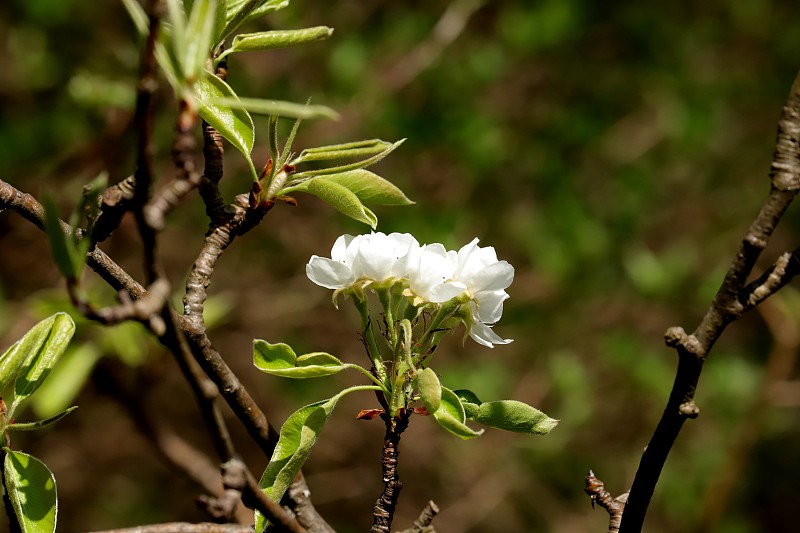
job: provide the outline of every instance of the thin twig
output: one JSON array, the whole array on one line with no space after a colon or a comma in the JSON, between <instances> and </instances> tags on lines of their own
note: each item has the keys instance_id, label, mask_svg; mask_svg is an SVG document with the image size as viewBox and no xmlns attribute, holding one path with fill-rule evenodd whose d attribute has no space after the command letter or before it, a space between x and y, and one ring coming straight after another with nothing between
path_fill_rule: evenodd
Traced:
<instances>
[{"instance_id":1,"label":"thin twig","mask_svg":"<svg viewBox=\"0 0 800 533\"><path fill-rule=\"evenodd\" d=\"M670 328L665 335L666 343L677 351L679 360L673 387L662 417L642 456L622 519L620 533L637 533L641 531L647 510L665 461L686 419L698 417L699 409L694 402L696 388L703 365L709 352L728 324L778 289L797 273L796 254L784 255L755 286L746 284L757 261L784 212L800 190L800 74L794 82L778 125L777 145L770 171L771 183L770 194L742 241L741 245L710 307L694 332L688 335L681 327Z\"/></svg>"},{"instance_id":2,"label":"thin twig","mask_svg":"<svg viewBox=\"0 0 800 533\"><path fill-rule=\"evenodd\" d=\"M593 471L590 469L588 474L585 478L585 491L590 498L593 507L597 505L606 510L610 514L609 525L609 533L616 533L619 531L623 513L629 493L625 493L615 498L605 487L603 482L597 478Z\"/></svg>"},{"instance_id":3,"label":"thin twig","mask_svg":"<svg viewBox=\"0 0 800 533\"><path fill-rule=\"evenodd\" d=\"M203 134L203 152L205 160L205 166L198 189L200 195L204 202L207 214L213 226L223 224L227 216L224 200L219 189L219 184L223 176L223 156L224 152L223 139L220 133L204 120L202 124ZM219 78L225 80L227 76L227 58L223 58L218 64L214 74Z\"/></svg>"},{"instance_id":4,"label":"thin twig","mask_svg":"<svg viewBox=\"0 0 800 533\"><path fill-rule=\"evenodd\" d=\"M437 505L430 499L418 517L413 523L411 528L402 531L399 533L435 533L435 531L431 525L432 521L439 512L440 511Z\"/></svg>"}]
</instances>

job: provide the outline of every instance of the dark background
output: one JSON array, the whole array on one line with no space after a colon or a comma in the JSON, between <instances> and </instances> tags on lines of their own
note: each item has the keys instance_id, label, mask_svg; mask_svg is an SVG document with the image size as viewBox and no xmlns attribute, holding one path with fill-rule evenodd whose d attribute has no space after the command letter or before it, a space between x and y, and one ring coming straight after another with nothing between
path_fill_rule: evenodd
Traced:
<instances>
[{"instance_id":1,"label":"dark background","mask_svg":"<svg viewBox=\"0 0 800 533\"><path fill-rule=\"evenodd\" d=\"M472 389L484 400L514 397L535 405L562 422L548 437L530 437L493 431L463 443L421 417L414 418L401 444L401 476L405 482L395 526L406 528L430 498L443 509L435 523L440 532L606 531L607 515L591 509L582 480L591 467L616 495L628 487L669 392L676 361L661 339L668 326L696 326L769 187L767 175L781 106L800 64L800 19L789 3L765 0L688 2L553 0L489 2L406 2L342 0L335 2L298 1L244 30L334 26L331 40L290 49L231 56L229 82L240 95L328 104L342 113L341 122L307 123L296 140L296 148L368 138L409 140L374 170L396 183L417 203L407 208L376 208L380 230L410 232L420 240L456 248L477 236L515 266L516 276L498 332L516 342L490 350L454 334L439 348L435 366L447 386ZM83 322L67 358L20 420L50 413L66 400L81 408L50 430L13 437L15 447L44 459L58 480L60 531L90 530L165 521L205 519L192 501L203 489L157 455L142 426L171 427L183 440L212 455L200 416L171 359L134 324L105 330ZM763 307L731 326L710 356L696 397L702 416L686 425L666 466L647 519L648 532L705 531L740 533L789 530L795 521L800 471L800 388L795 367L800 296L789 286ZM68 214L84 183L106 169L114 182L131 173L135 145L130 125L140 42L121 3L72 0L9 1L0 5L0 178L37 197L47 190ZM321 350L364 364L355 311L347 303L337 312L329 303L330 292L307 281L303 268L311 254L326 255L338 234L368 231L313 198L301 196L299 208L278 205L255 231L236 241L219 262L208 307L212 338L276 425L297 408L359 381L350 375L301 383L262 375L252 367L251 339L290 343L299 352ZM318 508L341 533L367 530L380 482L381 423L354 421L358 409L376 407L375 397L362 393L340 403L305 469ZM0 334L5 348L39 318L68 306L44 236L15 215L0 215ZM169 219L160 254L178 291L201 243L206 224L200 200L194 195ZM167 86L158 97L159 176L170 178L169 142L176 109ZM138 238L129 219L104 248L141 280ZM241 155L231 148L226 156L225 198L247 191L250 181ZM790 209L764 260L798 244L798 212ZM266 461L231 420L252 470L260 472ZM253 159L260 167L268 154L261 117ZM114 297L89 273L85 276L95 299L111 303ZM780 370L766 378L767 362Z\"/></svg>"}]
</instances>

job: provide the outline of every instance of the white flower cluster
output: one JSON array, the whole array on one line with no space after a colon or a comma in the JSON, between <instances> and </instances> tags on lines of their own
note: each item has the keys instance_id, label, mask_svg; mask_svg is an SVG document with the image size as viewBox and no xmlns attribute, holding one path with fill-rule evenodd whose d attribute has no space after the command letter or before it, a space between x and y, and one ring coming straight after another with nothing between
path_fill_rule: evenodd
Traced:
<instances>
[{"instance_id":1,"label":"white flower cluster","mask_svg":"<svg viewBox=\"0 0 800 533\"><path fill-rule=\"evenodd\" d=\"M463 319L469 334L476 342L489 347L510 343L511 339L500 338L490 327L501 318L504 301L509 297L505 290L513 282L514 268L507 262L498 260L493 247L479 247L477 238L457 251L447 249L440 243L421 245L409 234L373 232L369 234L357 236L343 235L336 240L331 251L331 258L312 256L306 268L307 276L316 284L330 289L345 290L358 283L363 285L385 282L401 282L406 284L413 298L414 305L441 304L457 298L470 304L469 318Z\"/></svg>"}]
</instances>

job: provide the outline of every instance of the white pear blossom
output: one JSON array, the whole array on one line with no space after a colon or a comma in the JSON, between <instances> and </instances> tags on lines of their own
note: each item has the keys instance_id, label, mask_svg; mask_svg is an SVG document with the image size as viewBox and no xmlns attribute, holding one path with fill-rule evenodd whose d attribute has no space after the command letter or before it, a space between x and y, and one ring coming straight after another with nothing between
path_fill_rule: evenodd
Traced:
<instances>
[{"instance_id":1,"label":"white pear blossom","mask_svg":"<svg viewBox=\"0 0 800 533\"><path fill-rule=\"evenodd\" d=\"M498 261L494 247L479 247L477 238L460 249L457 254L457 263L453 276L454 282L465 286L464 295L469 299L472 323L465 322L470 336L478 343L490 347L496 344L509 344L513 339L503 339L490 329L502 317L503 303L509 296L505 290L513 282L514 268L506 261Z\"/></svg>"},{"instance_id":2,"label":"white pear blossom","mask_svg":"<svg viewBox=\"0 0 800 533\"><path fill-rule=\"evenodd\" d=\"M346 235L340 236L335 242L331 251L331 259L313 255L306 267L306 272L309 279L316 284L331 289L346 289L359 280L368 281L381 281L395 277L404 277L406 265L402 260L411 250L419 248L419 244L414 237L409 234L392 233L388 235L378 232L374 232L370 234L356 236Z\"/></svg>"},{"instance_id":3,"label":"white pear blossom","mask_svg":"<svg viewBox=\"0 0 800 533\"><path fill-rule=\"evenodd\" d=\"M508 262L498 260L494 247L479 247L477 238L457 251L448 250L441 244L435 243L422 246L409 234L374 232L358 236L343 235L336 240L331 251L331 258L312 256L306 268L309 279L318 285L335 290L347 289L358 282L367 285L374 282L401 280L409 285L405 295L411 297L413 305L440 304L456 299L470 306L459 313L470 337L480 344L491 347L512 342L497 335L491 328L502 316L504 301L509 297L505 290L513 281L514 269Z\"/></svg>"}]
</instances>

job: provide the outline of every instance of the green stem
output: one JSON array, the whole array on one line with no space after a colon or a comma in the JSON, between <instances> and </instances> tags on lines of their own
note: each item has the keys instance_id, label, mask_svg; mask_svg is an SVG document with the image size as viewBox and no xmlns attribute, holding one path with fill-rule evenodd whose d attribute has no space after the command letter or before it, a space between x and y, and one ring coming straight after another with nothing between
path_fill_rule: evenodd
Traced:
<instances>
[{"instance_id":1,"label":"green stem","mask_svg":"<svg viewBox=\"0 0 800 533\"><path fill-rule=\"evenodd\" d=\"M394 347L397 343L397 331L394 323L393 304L393 300L390 288L375 291L384 310L390 343Z\"/></svg>"},{"instance_id":2,"label":"green stem","mask_svg":"<svg viewBox=\"0 0 800 533\"><path fill-rule=\"evenodd\" d=\"M362 299L357 295L353 295L353 300L361 316L362 330L369 357L378 376L378 379L386 385L388 384L386 372L374 334L371 324L371 318L369 314L369 308L366 296Z\"/></svg>"},{"instance_id":3,"label":"green stem","mask_svg":"<svg viewBox=\"0 0 800 533\"><path fill-rule=\"evenodd\" d=\"M358 371L366 376L372 380L385 394L389 395L390 392L383 382L382 382L366 369L356 364L345 364L344 366L347 368L352 368Z\"/></svg>"}]
</instances>

